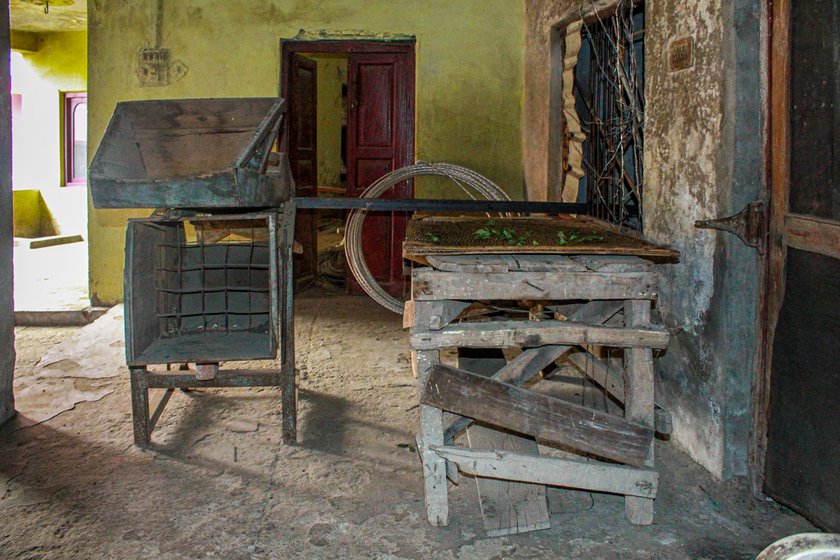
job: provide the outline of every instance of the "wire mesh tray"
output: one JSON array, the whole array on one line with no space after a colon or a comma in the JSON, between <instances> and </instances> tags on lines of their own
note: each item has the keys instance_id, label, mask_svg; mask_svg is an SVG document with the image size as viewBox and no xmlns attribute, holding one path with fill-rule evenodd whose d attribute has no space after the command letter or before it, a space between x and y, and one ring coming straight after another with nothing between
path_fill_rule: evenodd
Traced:
<instances>
[{"instance_id":1,"label":"wire mesh tray","mask_svg":"<svg viewBox=\"0 0 840 560\"><path fill-rule=\"evenodd\" d=\"M129 365L274 358L276 353L276 325L278 314L277 215L269 213L224 217L131 220L128 225L125 278L127 361Z\"/></svg>"},{"instance_id":2,"label":"wire mesh tray","mask_svg":"<svg viewBox=\"0 0 840 560\"><path fill-rule=\"evenodd\" d=\"M409 223L403 249L404 257L410 258L428 255L461 254L501 254L520 253L555 254L631 255L645 257L677 258L679 253L669 247L648 242L636 236L621 232L616 228L599 220L581 216L493 218L481 217L443 217L432 216L412 219Z\"/></svg>"}]
</instances>

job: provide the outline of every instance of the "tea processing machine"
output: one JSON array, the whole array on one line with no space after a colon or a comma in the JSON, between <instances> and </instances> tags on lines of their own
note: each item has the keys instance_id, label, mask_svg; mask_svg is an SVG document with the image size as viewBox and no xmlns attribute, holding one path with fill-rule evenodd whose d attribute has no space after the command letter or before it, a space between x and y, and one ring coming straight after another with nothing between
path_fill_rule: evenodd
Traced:
<instances>
[{"instance_id":1,"label":"tea processing machine","mask_svg":"<svg viewBox=\"0 0 840 560\"><path fill-rule=\"evenodd\" d=\"M296 209L341 208L355 211L516 212L562 213L583 211L580 204L520 202L505 200L458 200L378 199L378 190L358 199L294 198L295 187L287 155L273 151L283 130L286 102L276 98L235 98L119 102L91 165L88 179L95 208L157 208L149 218L131 219L127 225L124 278L126 361L130 371L135 444L145 446L175 389L218 387L281 387L283 442L296 442L297 388L294 353L293 247ZM376 184L384 188L422 174L446 174L437 164L421 164L404 173L397 169ZM220 362L278 359L270 369L220 369ZM152 410L149 400L150 389L164 389L163 396Z\"/></svg>"}]
</instances>

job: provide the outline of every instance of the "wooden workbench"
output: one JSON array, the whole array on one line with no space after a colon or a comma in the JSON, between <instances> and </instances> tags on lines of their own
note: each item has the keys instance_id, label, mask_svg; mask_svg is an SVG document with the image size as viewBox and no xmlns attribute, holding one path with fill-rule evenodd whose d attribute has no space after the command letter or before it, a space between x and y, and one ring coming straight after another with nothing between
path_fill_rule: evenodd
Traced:
<instances>
[{"instance_id":1,"label":"wooden workbench","mask_svg":"<svg viewBox=\"0 0 840 560\"><path fill-rule=\"evenodd\" d=\"M476 477L486 529L491 536L547 528L549 521L543 485L624 494L628 518L635 524L651 524L658 480L654 465L653 438L655 431L670 432L670 415L654 405L653 350L667 347L668 332L651 324L651 308L658 295L658 280L651 261L627 254L608 254L607 242L594 254L581 254L586 248L557 245L554 254L523 254L521 247L491 250L492 254L458 254L457 247L443 246L447 233L437 223L431 240L428 228L412 228L426 238L406 241L405 256L427 265L413 270L411 300L407 303L406 321L411 327L410 343L420 392L420 420L418 446L423 464L427 517L432 526L448 523L447 476L456 481L460 472ZM533 380L561 359L587 371L609 400L619 404L619 411L583 406L545 393ZM525 300L538 306L539 314L522 321L515 317L475 317L480 302L507 308ZM440 364L441 349L460 348L458 368ZM672 259L676 252L632 239L630 243ZM622 349L623 359L601 360L598 347ZM466 428L470 447L455 446L455 437ZM502 349L521 348L520 355L505 361ZM470 247L466 252L481 253L481 248Z\"/></svg>"}]
</instances>

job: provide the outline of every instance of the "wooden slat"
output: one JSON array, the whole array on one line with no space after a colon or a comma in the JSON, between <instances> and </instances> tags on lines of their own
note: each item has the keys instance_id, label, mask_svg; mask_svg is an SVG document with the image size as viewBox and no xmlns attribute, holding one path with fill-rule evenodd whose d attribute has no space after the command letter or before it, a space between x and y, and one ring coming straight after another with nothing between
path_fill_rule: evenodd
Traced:
<instances>
[{"instance_id":1,"label":"wooden slat","mask_svg":"<svg viewBox=\"0 0 840 560\"><path fill-rule=\"evenodd\" d=\"M413 299L418 300L455 299L459 300L516 299L560 300L570 299L605 300L632 299L656 299L658 289L657 276L653 273L605 273L583 272L520 272L469 274L457 274L442 273L429 268L421 268L413 271Z\"/></svg>"},{"instance_id":2,"label":"wooden slat","mask_svg":"<svg viewBox=\"0 0 840 560\"><path fill-rule=\"evenodd\" d=\"M430 255L427 259L428 263L433 267L441 271L452 272L465 272L472 273L495 272L507 272L509 269L509 264L506 258L498 255Z\"/></svg>"},{"instance_id":3,"label":"wooden slat","mask_svg":"<svg viewBox=\"0 0 840 560\"><path fill-rule=\"evenodd\" d=\"M461 323L448 326L438 331L415 331L410 336L411 347L418 350L428 350L452 347L493 348L532 347L551 345L569 345L586 344L630 348L666 348L670 337L666 330L641 327L624 328L596 326L568 321L500 321L489 323Z\"/></svg>"},{"instance_id":4,"label":"wooden slat","mask_svg":"<svg viewBox=\"0 0 840 560\"><path fill-rule=\"evenodd\" d=\"M569 459L525 455L502 451L490 450L482 451L450 446L433 447L432 450L448 460L455 462L464 473L480 477L501 478L541 484L651 498L655 497L658 487L658 474L655 470Z\"/></svg>"},{"instance_id":5,"label":"wooden slat","mask_svg":"<svg viewBox=\"0 0 840 560\"><path fill-rule=\"evenodd\" d=\"M628 421L641 423L652 428L654 424L654 378L651 348L630 348L625 351L625 416ZM652 499L630 496L625 498L625 511L630 522L637 525L648 525L653 523L654 513L654 503ZM628 301L625 305L625 323L630 326L645 326L650 323L651 301ZM645 466L654 467L654 444L650 441Z\"/></svg>"},{"instance_id":6,"label":"wooden slat","mask_svg":"<svg viewBox=\"0 0 840 560\"><path fill-rule=\"evenodd\" d=\"M840 259L840 222L811 216L788 214L785 219L784 241L786 245L797 249L816 253L834 258Z\"/></svg>"},{"instance_id":7,"label":"wooden slat","mask_svg":"<svg viewBox=\"0 0 840 560\"><path fill-rule=\"evenodd\" d=\"M634 256L612 255L579 255L570 257L572 260L584 266L588 269L597 272L644 272L651 269L654 264L650 261Z\"/></svg>"},{"instance_id":8,"label":"wooden slat","mask_svg":"<svg viewBox=\"0 0 840 560\"><path fill-rule=\"evenodd\" d=\"M499 536L549 528L550 524L546 498L546 490L544 486L504 480L483 478L476 478L477 489L485 530L489 536ZM472 425L467 430L467 437L470 447L476 449L498 449L525 455L539 455L536 441L509 432L496 430L482 425ZM458 367L484 377L489 377L505 366L506 362L503 352L498 349L475 350L471 349L459 349L458 358ZM454 463L447 461L447 465L451 465L457 470Z\"/></svg>"},{"instance_id":9,"label":"wooden slat","mask_svg":"<svg viewBox=\"0 0 840 560\"><path fill-rule=\"evenodd\" d=\"M653 429L645 426L544 395L495 381L458 369L438 364L432 367L428 379L422 384L420 400L422 404L439 408L489 424L505 428L616 461L637 466L644 466L653 437Z\"/></svg>"},{"instance_id":10,"label":"wooden slat","mask_svg":"<svg viewBox=\"0 0 840 560\"><path fill-rule=\"evenodd\" d=\"M537 272L586 272L586 267L570 258L562 255L517 255L515 254L504 257L511 262L510 271Z\"/></svg>"},{"instance_id":11,"label":"wooden slat","mask_svg":"<svg viewBox=\"0 0 840 560\"><path fill-rule=\"evenodd\" d=\"M420 410L420 433L417 439L417 444L423 467L425 504L428 522L433 526L444 526L448 524L448 493L446 471L446 461L429 449L431 445L443 445L443 435L442 412L437 408L421 403ZM420 387L424 386L432 369L439 361L439 352L415 352Z\"/></svg>"}]
</instances>

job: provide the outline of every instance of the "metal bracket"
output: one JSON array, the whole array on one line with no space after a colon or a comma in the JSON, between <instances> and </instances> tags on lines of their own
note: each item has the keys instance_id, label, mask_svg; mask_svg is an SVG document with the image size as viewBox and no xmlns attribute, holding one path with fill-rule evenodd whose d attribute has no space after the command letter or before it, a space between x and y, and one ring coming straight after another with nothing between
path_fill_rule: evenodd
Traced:
<instances>
[{"instance_id":1,"label":"metal bracket","mask_svg":"<svg viewBox=\"0 0 840 560\"><path fill-rule=\"evenodd\" d=\"M736 214L731 216L717 219L695 221L695 228L715 229L732 233L741 239L746 245L757 249L760 255L764 254L766 249L767 227L767 211L765 202L751 202L746 207Z\"/></svg>"}]
</instances>

